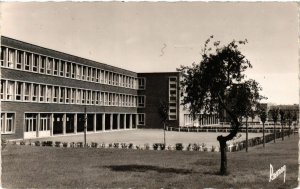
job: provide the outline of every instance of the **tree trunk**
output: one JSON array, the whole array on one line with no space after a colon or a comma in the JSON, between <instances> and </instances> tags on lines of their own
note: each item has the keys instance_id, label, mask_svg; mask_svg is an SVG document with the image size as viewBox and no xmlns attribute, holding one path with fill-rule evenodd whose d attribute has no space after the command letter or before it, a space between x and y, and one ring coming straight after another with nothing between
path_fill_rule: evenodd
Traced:
<instances>
[{"instance_id":1,"label":"tree trunk","mask_svg":"<svg viewBox=\"0 0 300 189\"><path fill-rule=\"evenodd\" d=\"M263 122L263 147L265 147L265 126Z\"/></svg>"},{"instance_id":2,"label":"tree trunk","mask_svg":"<svg viewBox=\"0 0 300 189\"><path fill-rule=\"evenodd\" d=\"M248 118L246 118L246 152L248 152Z\"/></svg>"},{"instance_id":3,"label":"tree trunk","mask_svg":"<svg viewBox=\"0 0 300 189\"><path fill-rule=\"evenodd\" d=\"M276 143L276 135L275 122L274 123L274 143Z\"/></svg>"},{"instance_id":4,"label":"tree trunk","mask_svg":"<svg viewBox=\"0 0 300 189\"><path fill-rule=\"evenodd\" d=\"M281 134L282 132L282 142L284 139L284 134L283 123L281 123L281 127L282 131Z\"/></svg>"},{"instance_id":5,"label":"tree trunk","mask_svg":"<svg viewBox=\"0 0 300 189\"><path fill-rule=\"evenodd\" d=\"M223 136L218 136L218 138L217 138L219 142L220 146L221 158L220 175L226 175L227 173L227 156L226 151L227 151L226 147L227 149L226 141Z\"/></svg>"},{"instance_id":6,"label":"tree trunk","mask_svg":"<svg viewBox=\"0 0 300 189\"><path fill-rule=\"evenodd\" d=\"M166 132L165 124L164 122L164 144L166 147L166 137L165 130Z\"/></svg>"},{"instance_id":7,"label":"tree trunk","mask_svg":"<svg viewBox=\"0 0 300 189\"><path fill-rule=\"evenodd\" d=\"M291 124L289 123L288 122L289 126L288 133L288 137L290 137L291 128Z\"/></svg>"}]
</instances>

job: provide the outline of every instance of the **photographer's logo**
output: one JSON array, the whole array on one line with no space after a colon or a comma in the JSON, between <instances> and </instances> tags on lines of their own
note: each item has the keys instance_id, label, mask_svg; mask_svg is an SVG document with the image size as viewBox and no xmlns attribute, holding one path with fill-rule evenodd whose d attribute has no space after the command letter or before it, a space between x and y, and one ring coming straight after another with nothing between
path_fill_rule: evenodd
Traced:
<instances>
[{"instance_id":1,"label":"photographer's logo","mask_svg":"<svg viewBox=\"0 0 300 189\"><path fill-rule=\"evenodd\" d=\"M270 175L269 182L271 182L271 181L276 179L280 174L284 173L284 182L285 184L286 172L286 165L283 166L274 173L273 168L273 167L270 163Z\"/></svg>"}]
</instances>

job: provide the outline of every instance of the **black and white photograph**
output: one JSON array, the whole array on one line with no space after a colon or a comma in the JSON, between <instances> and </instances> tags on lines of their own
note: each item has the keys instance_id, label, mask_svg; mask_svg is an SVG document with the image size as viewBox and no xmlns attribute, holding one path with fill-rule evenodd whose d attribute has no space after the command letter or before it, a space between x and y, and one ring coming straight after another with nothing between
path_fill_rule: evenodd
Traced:
<instances>
[{"instance_id":1,"label":"black and white photograph","mask_svg":"<svg viewBox=\"0 0 300 189\"><path fill-rule=\"evenodd\" d=\"M101 2L50 2L0 2L0 32L1 36L0 71L1 151L0 188L137 188L151 189L174 188L178 189L195 188L262 188L271 189L300 188L299 87L299 3L295 2L147 2L123 2L119 1Z\"/></svg>"}]
</instances>

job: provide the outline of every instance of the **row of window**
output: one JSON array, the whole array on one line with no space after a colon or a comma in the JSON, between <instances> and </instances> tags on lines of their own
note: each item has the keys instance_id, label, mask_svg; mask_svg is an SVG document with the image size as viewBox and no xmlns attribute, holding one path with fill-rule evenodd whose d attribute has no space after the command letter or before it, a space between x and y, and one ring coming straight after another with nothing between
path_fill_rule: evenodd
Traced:
<instances>
[{"instance_id":1,"label":"row of window","mask_svg":"<svg viewBox=\"0 0 300 189\"><path fill-rule=\"evenodd\" d=\"M39 132L40 131L50 131L51 127L56 127L52 130L62 129L62 123L62 122L66 122L67 129L74 131L74 121L75 121L74 117L74 113L65 114L67 115L65 117L64 114L58 113L54 114L50 113L25 113L25 131L23 132L33 132L37 131L37 127L39 126ZM135 118L131 120L127 120L127 121L131 121L133 125L136 122L135 120L137 115L137 122L138 125L144 125L145 123L145 114L133 114L129 114L127 115L131 116ZM87 120L88 118L91 122L95 115L96 117L97 122L102 122L102 120L98 120L99 116L97 115L103 115L101 114L87 114ZM80 123L84 122L84 114L75 114L77 115L77 121ZM93 128L94 126L94 122L91 124L89 124L89 128ZM10 128L14 128L13 123L11 120ZM51 118L52 116L52 121L53 123L51 125ZM130 122L127 122L127 124L131 124ZM60 134L64 132L61 130ZM126 119L126 116L122 118ZM112 114L106 114L109 115L114 115ZM122 115L126 115L126 114L122 114ZM12 118L13 120L13 115ZM55 128L58 127L60 128Z\"/></svg>"},{"instance_id":2,"label":"row of window","mask_svg":"<svg viewBox=\"0 0 300 189\"><path fill-rule=\"evenodd\" d=\"M9 113L3 112L2 111L0 120L1 124L1 133L4 134L10 134L15 132L14 125L15 118L15 114L13 113Z\"/></svg>"},{"instance_id":3,"label":"row of window","mask_svg":"<svg viewBox=\"0 0 300 189\"><path fill-rule=\"evenodd\" d=\"M177 77L169 77L169 120L176 120L177 118Z\"/></svg>"},{"instance_id":4,"label":"row of window","mask_svg":"<svg viewBox=\"0 0 300 189\"><path fill-rule=\"evenodd\" d=\"M77 88L73 88L61 86L57 86L42 84L19 81L5 80L1 80L0 95L0 99L6 101L34 102L45 103L51 103L74 104L91 105L108 106L131 107L145 107L145 96L137 96L129 94L111 93L113 92L97 91Z\"/></svg>"},{"instance_id":5,"label":"row of window","mask_svg":"<svg viewBox=\"0 0 300 189\"><path fill-rule=\"evenodd\" d=\"M117 86L128 88L137 89L145 89L145 78L137 78L130 76L101 69L59 59L29 52L19 50L2 46L1 49L1 54L0 58L1 66L9 68L16 69L38 73L69 78L86 81Z\"/></svg>"}]
</instances>

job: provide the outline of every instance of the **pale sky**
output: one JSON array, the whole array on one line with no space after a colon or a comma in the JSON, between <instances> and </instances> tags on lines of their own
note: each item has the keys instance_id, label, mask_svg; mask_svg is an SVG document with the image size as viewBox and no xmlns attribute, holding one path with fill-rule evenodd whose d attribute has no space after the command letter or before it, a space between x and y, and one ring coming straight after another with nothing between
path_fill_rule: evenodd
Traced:
<instances>
[{"instance_id":1,"label":"pale sky","mask_svg":"<svg viewBox=\"0 0 300 189\"><path fill-rule=\"evenodd\" d=\"M6 36L78 56L137 72L169 72L174 71L181 65L190 65L194 62L199 62L201 57L200 53L205 41L210 35L214 35L216 40L226 43L234 39L239 40L247 38L249 43L241 49L253 65L253 69L248 72L248 78L256 79L263 88L263 94L268 97L267 102L282 104L293 104L299 102L298 59L298 16L296 3L218 3L192 2L168 3L164 2L138 3L107 2L87 3L70 2L66 3L1 3L1 33Z\"/></svg>"}]
</instances>

